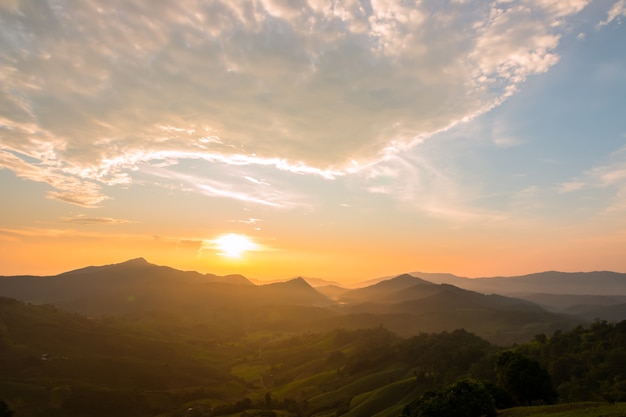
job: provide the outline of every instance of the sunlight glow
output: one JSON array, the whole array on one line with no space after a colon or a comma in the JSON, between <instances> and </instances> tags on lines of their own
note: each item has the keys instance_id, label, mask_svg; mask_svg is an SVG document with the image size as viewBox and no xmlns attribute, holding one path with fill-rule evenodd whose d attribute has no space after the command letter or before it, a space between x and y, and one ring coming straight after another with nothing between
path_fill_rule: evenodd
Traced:
<instances>
[{"instance_id":1,"label":"sunlight glow","mask_svg":"<svg viewBox=\"0 0 626 417\"><path fill-rule=\"evenodd\" d=\"M213 242L220 251L221 255L232 258L241 258L243 252L255 249L258 246L246 236L232 233L229 233L214 240Z\"/></svg>"}]
</instances>

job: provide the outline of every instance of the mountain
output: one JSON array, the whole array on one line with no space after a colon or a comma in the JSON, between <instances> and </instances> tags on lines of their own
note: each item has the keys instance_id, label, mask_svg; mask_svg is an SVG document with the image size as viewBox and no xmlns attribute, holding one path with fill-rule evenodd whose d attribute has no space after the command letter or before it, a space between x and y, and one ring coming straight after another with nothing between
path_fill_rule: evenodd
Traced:
<instances>
[{"instance_id":1,"label":"mountain","mask_svg":"<svg viewBox=\"0 0 626 417\"><path fill-rule=\"evenodd\" d=\"M305 277L304 279L313 287L315 288L323 286L330 286L328 285L340 286L340 284L334 281L322 279L323 278L317 278Z\"/></svg>"},{"instance_id":2,"label":"mountain","mask_svg":"<svg viewBox=\"0 0 626 417\"><path fill-rule=\"evenodd\" d=\"M153 265L141 257L121 263L101 266L91 266L59 274L55 276L22 276L0 277L0 295L38 304L52 304L65 309L85 314L111 314L149 309L169 302L174 305L199 297L208 287L217 288L225 285L229 287L238 286L246 287L254 285L240 275L218 276L211 274L204 275L194 271L182 271L165 266Z\"/></svg>"},{"instance_id":3,"label":"mountain","mask_svg":"<svg viewBox=\"0 0 626 417\"><path fill-rule=\"evenodd\" d=\"M417 285L427 287L434 285L434 284L408 274L404 274L396 277L378 282L372 285L347 291L340 296L339 301L346 303L350 303L372 301L384 299L400 291L408 289Z\"/></svg>"},{"instance_id":4,"label":"mountain","mask_svg":"<svg viewBox=\"0 0 626 417\"><path fill-rule=\"evenodd\" d=\"M451 284L462 288L485 293L495 293L505 295L538 294L600 295L626 295L626 274L607 271L581 272L572 273L553 271L543 272L519 276L505 277L470 278L459 277L451 274L431 274L416 272L409 274L433 282Z\"/></svg>"},{"instance_id":5,"label":"mountain","mask_svg":"<svg viewBox=\"0 0 626 417\"><path fill-rule=\"evenodd\" d=\"M614 305L618 305L626 303L626 295L582 295L560 294L528 294L526 295L521 295L520 298L533 302L540 305L549 310L559 312L567 312L571 314L577 309L588 307L588 309L608 307Z\"/></svg>"},{"instance_id":6,"label":"mountain","mask_svg":"<svg viewBox=\"0 0 626 417\"><path fill-rule=\"evenodd\" d=\"M195 283L226 283L240 285L254 285L241 275L218 276L210 274L204 275L194 271L181 271L165 266L159 266L152 264L141 258L136 258L122 263L100 266L91 266L59 274L55 276L24 276L0 277L0 294L10 297L36 303L55 303L93 295L100 295L116 291L122 291L130 294L142 291L146 288L170 284L185 285Z\"/></svg>"},{"instance_id":7,"label":"mountain","mask_svg":"<svg viewBox=\"0 0 626 417\"><path fill-rule=\"evenodd\" d=\"M316 290L304 279L300 277L284 282L279 282L258 286L259 296L264 298L266 302L274 304L317 305L327 305L333 303L330 299Z\"/></svg>"},{"instance_id":8,"label":"mountain","mask_svg":"<svg viewBox=\"0 0 626 417\"><path fill-rule=\"evenodd\" d=\"M476 278L468 278L446 273L433 273L413 272L406 274L435 284L447 284L484 294L498 294L526 300L537 304L550 311L570 315L574 315L584 320L599 318L605 320L626 320L626 312L622 306L626 301L626 274L606 271L568 273L552 271L519 276ZM382 297L380 301L390 301L388 297L395 297L396 301L408 300L428 293L429 289L423 287L407 289L396 295ZM363 282L359 285L364 285L369 282L375 284L390 280L386 277Z\"/></svg>"},{"instance_id":9,"label":"mountain","mask_svg":"<svg viewBox=\"0 0 626 417\"><path fill-rule=\"evenodd\" d=\"M440 284L449 284L461 287L469 280L472 278L461 277L453 274L447 273L434 273L414 272L410 272L409 275L423 279L433 283Z\"/></svg>"},{"instance_id":10,"label":"mountain","mask_svg":"<svg viewBox=\"0 0 626 417\"><path fill-rule=\"evenodd\" d=\"M524 340L538 333L550 333L558 328L565 329L588 319L590 314L605 313L612 318L621 313L619 308L599 310L595 306L575 311L580 317L573 317L570 310L549 311L529 301L497 295L486 295L482 292L448 284L437 284L409 274L403 274L360 288L347 290L336 286L314 287L303 278L257 286L241 275L218 276L154 265L141 257L117 264L87 267L49 277L0 277L0 295L38 304L47 303L69 311L91 316L116 315L174 314L180 320L192 320L207 328L238 333L251 328L277 331L328 330L344 327L351 329L384 326L404 336L428 332L465 328L495 343L511 343ZM497 279L471 280L444 274L426 276L440 280L453 279L467 286L483 282L490 283ZM521 280L540 285L540 280L523 277L497 280L514 283ZM549 275L545 282L550 283L555 280Z\"/></svg>"},{"instance_id":11,"label":"mountain","mask_svg":"<svg viewBox=\"0 0 626 417\"><path fill-rule=\"evenodd\" d=\"M351 290L335 285L326 285L324 286L315 287L316 290L330 299L336 301L340 299L343 294Z\"/></svg>"},{"instance_id":12,"label":"mountain","mask_svg":"<svg viewBox=\"0 0 626 417\"><path fill-rule=\"evenodd\" d=\"M340 284L334 281L326 280L321 278L317 278L303 277L304 280L309 283L312 287L317 288L323 286L340 286ZM248 280L256 285L262 285L278 283L289 281L291 279L266 280L262 280L252 278Z\"/></svg>"},{"instance_id":13,"label":"mountain","mask_svg":"<svg viewBox=\"0 0 626 417\"><path fill-rule=\"evenodd\" d=\"M557 330L569 329L580 323L581 319L548 311L540 306L529 301L492 294L488 295L463 289L447 284L420 283L394 292L372 293L373 297L368 300L361 298L359 302L347 303L344 307L345 317L341 318L342 324L348 327L381 324L400 335L409 336L422 332L430 332L463 328L495 343L501 344L512 343L519 340L527 340L539 333L550 334ZM401 287L401 283L411 282L405 276L395 284ZM383 282L360 290L372 289L388 281Z\"/></svg>"},{"instance_id":14,"label":"mountain","mask_svg":"<svg viewBox=\"0 0 626 417\"><path fill-rule=\"evenodd\" d=\"M597 400L609 390L611 400L626 398L626 390L622 382L626 321L615 324L599 322L531 340L516 346L498 347L464 329L431 333L427 329L453 317L461 325L464 319L483 326L506 323L510 327L514 317L520 330L530 323L520 311L535 309L530 303L498 296L478 294L447 285L433 285L441 291L435 296L403 303L381 303L388 307L404 309L414 313L421 307L427 314L347 314L326 319L334 326L330 331L310 332L308 327L294 327L287 332L282 327L258 326L262 321L245 323L246 331L238 332L208 328L205 324L218 322L213 316L203 323L170 314L148 314L119 317L86 317L68 313L48 305L32 305L0 297L0 386L3 400L14 410L16 416L117 417L263 415L296 416L397 417L404 407L427 392L463 378L475 378L496 383L495 362L502 352L514 352L544 363L564 401L575 402ZM310 308L290 306L276 310L270 305L261 309L272 317L280 312L293 320L310 320ZM402 339L391 332L389 325L419 326L426 332ZM296 279L279 286L281 290L307 291L307 285ZM369 318L372 325L352 331L347 324L362 322ZM476 320L489 304L493 307L498 318L486 313L484 321ZM587 403L590 415L598 415L596 403ZM616 403L610 411L616 416L624 408ZM250 290L251 286L230 286L231 290ZM228 325L239 325L237 316ZM271 292L277 287L265 288Z\"/></svg>"},{"instance_id":15,"label":"mountain","mask_svg":"<svg viewBox=\"0 0 626 417\"><path fill-rule=\"evenodd\" d=\"M181 271L173 268L151 264L141 257L121 263L101 266L91 266L48 277L22 276L0 277L0 295L38 304L52 304L67 310L84 314L115 314L157 310L178 310L197 313L235 308L239 311L257 306L272 304L297 305L328 305L332 301L312 287L302 278L260 286L255 285L241 275L220 276L189 271Z\"/></svg>"},{"instance_id":16,"label":"mountain","mask_svg":"<svg viewBox=\"0 0 626 417\"><path fill-rule=\"evenodd\" d=\"M566 309L561 313L573 315L590 321L596 321L601 320L615 322L622 321L626 316L626 303L619 303L615 304L607 305L583 304L575 305Z\"/></svg>"},{"instance_id":17,"label":"mountain","mask_svg":"<svg viewBox=\"0 0 626 417\"><path fill-rule=\"evenodd\" d=\"M15 408L15 416L34 416L101 417L115 415L119 417L143 417L161 415L159 409L175 410L184 401L176 396L176 391L201 386L212 386L215 397L244 396L247 389L240 379L230 374L231 358L240 358L245 351L237 346L229 346L227 350L214 342L214 338L224 336L212 331L203 333L203 344L197 343L199 330L177 324L171 326L169 319L163 315L156 321L148 321L145 317L140 321L89 318L65 312L48 305L26 304L0 296L0 366L2 370L0 384L3 400L7 399Z\"/></svg>"}]
</instances>

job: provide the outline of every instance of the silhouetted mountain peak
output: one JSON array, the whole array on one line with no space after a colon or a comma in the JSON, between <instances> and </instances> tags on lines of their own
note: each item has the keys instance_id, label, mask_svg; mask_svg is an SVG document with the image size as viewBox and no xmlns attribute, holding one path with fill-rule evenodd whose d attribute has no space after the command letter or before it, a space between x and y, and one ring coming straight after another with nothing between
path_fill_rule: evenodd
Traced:
<instances>
[{"instance_id":1,"label":"silhouetted mountain peak","mask_svg":"<svg viewBox=\"0 0 626 417\"><path fill-rule=\"evenodd\" d=\"M399 289L411 287L417 285L424 284L429 285L433 285L433 284L425 280L413 276L408 274L403 274L388 280L382 281L370 287L383 288L392 288Z\"/></svg>"},{"instance_id":2,"label":"silhouetted mountain peak","mask_svg":"<svg viewBox=\"0 0 626 417\"><path fill-rule=\"evenodd\" d=\"M392 280L409 280L415 278L409 274L405 274L407 273L394 277L396 278L392 278Z\"/></svg>"},{"instance_id":3,"label":"silhouetted mountain peak","mask_svg":"<svg viewBox=\"0 0 626 417\"><path fill-rule=\"evenodd\" d=\"M318 291L302 278L298 277L284 282L277 282L259 286L259 289L264 296L266 301L272 301L272 303L289 304L311 304L318 305L331 303L330 299Z\"/></svg>"},{"instance_id":4,"label":"silhouetted mountain peak","mask_svg":"<svg viewBox=\"0 0 626 417\"><path fill-rule=\"evenodd\" d=\"M60 274L57 276L63 276L90 273L113 270L121 270L131 268L146 267L150 266L151 267L157 266L150 263L142 257L139 257L115 264L111 264L99 266L90 266L66 272Z\"/></svg>"},{"instance_id":5,"label":"silhouetted mountain peak","mask_svg":"<svg viewBox=\"0 0 626 417\"><path fill-rule=\"evenodd\" d=\"M396 293L407 290L414 287L431 287L435 285L427 281L412 276L408 274L403 274L393 278L385 280L369 286L348 291L341 295L340 300L344 302L360 302L372 300L378 300L389 297Z\"/></svg>"},{"instance_id":6,"label":"silhouetted mountain peak","mask_svg":"<svg viewBox=\"0 0 626 417\"><path fill-rule=\"evenodd\" d=\"M286 287L287 286L294 288L309 288L313 289L313 288L305 279L301 277L298 277L287 281L283 283Z\"/></svg>"},{"instance_id":7,"label":"silhouetted mountain peak","mask_svg":"<svg viewBox=\"0 0 626 417\"><path fill-rule=\"evenodd\" d=\"M204 277L208 279L210 282L226 284L242 285L253 286L254 284L244 276L239 274L233 274L222 276L211 274L204 274Z\"/></svg>"},{"instance_id":8,"label":"silhouetted mountain peak","mask_svg":"<svg viewBox=\"0 0 626 417\"><path fill-rule=\"evenodd\" d=\"M130 260L120 263L119 265L137 266L140 265L151 265L145 258L141 257L137 258L131 259Z\"/></svg>"}]
</instances>

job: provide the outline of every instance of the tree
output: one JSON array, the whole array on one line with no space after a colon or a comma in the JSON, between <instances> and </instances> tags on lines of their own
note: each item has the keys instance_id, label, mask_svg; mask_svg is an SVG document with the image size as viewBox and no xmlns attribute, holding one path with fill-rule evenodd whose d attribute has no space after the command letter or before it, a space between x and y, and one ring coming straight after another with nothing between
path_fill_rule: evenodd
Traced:
<instances>
[{"instance_id":1,"label":"tree","mask_svg":"<svg viewBox=\"0 0 626 417\"><path fill-rule=\"evenodd\" d=\"M513 396L517 403L523 405L529 405L537 402L550 404L555 402L557 398L557 394L554 388L549 374L538 362L516 351L506 351L500 354L496 362L496 371L499 385Z\"/></svg>"},{"instance_id":2,"label":"tree","mask_svg":"<svg viewBox=\"0 0 626 417\"><path fill-rule=\"evenodd\" d=\"M437 392L428 392L415 401L407 405L403 411L403 416L410 417L495 417L497 413L494 401L488 390L481 381L469 379L463 379Z\"/></svg>"}]
</instances>

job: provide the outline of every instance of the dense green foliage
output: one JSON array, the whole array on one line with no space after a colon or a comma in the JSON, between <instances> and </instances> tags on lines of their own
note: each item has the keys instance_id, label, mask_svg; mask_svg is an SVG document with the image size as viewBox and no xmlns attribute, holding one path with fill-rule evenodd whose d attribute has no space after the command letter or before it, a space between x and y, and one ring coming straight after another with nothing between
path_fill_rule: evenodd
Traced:
<instances>
[{"instance_id":1,"label":"dense green foliage","mask_svg":"<svg viewBox=\"0 0 626 417\"><path fill-rule=\"evenodd\" d=\"M316 333L279 325L275 314L280 308L266 308L266 317L255 318L259 325L238 330L212 324L213 317L203 320L198 316L170 313L133 314L127 316L92 318L71 314L47 305L29 305L0 297L0 394L15 417L94 417L115 415L121 417L217 416L335 417L395 417L401 414L405 406L421 399L420 415L490 415L493 406L500 409L518 403L548 402L554 398L525 396L515 391L514 375L531 377L533 386L545 376L546 369L565 401L622 400L626 325L598 322L587 328L579 327L569 332L558 332L552 337L539 336L534 341L504 350L465 330L423 334L403 339L381 326L355 330L338 329ZM459 406L469 414L458 414Z\"/></svg>"},{"instance_id":2,"label":"dense green foliage","mask_svg":"<svg viewBox=\"0 0 626 417\"><path fill-rule=\"evenodd\" d=\"M518 404L526 405L530 405L534 403L546 403L550 404L556 402L557 394L553 388L550 376L546 370L536 361L526 356L518 351L505 351L500 354L496 362L496 370L499 384L505 391L509 393Z\"/></svg>"},{"instance_id":3,"label":"dense green foliage","mask_svg":"<svg viewBox=\"0 0 626 417\"><path fill-rule=\"evenodd\" d=\"M495 417L497 414L494 400L486 386L482 382L468 379L463 379L449 386L442 390L435 392L430 391L422 395L418 400L411 403L405 407L402 415L408 417Z\"/></svg>"},{"instance_id":4,"label":"dense green foliage","mask_svg":"<svg viewBox=\"0 0 626 417\"><path fill-rule=\"evenodd\" d=\"M508 350L497 354L495 362L495 370L497 377L497 382L471 379L463 379L436 391L429 391L407 405L404 409L402 415L406 417L471 417L496 416L496 408L505 408L516 404L551 403L556 400L556 393L552 386L549 374L539 363L516 350Z\"/></svg>"},{"instance_id":5,"label":"dense green foliage","mask_svg":"<svg viewBox=\"0 0 626 417\"><path fill-rule=\"evenodd\" d=\"M536 337L534 342L519 346L519 350L540 362L548 371L562 401L570 402L577 401L626 401L626 320L618 323L610 323L603 321L596 321L588 327L579 326L568 332L557 332L550 338L540 335Z\"/></svg>"}]
</instances>

